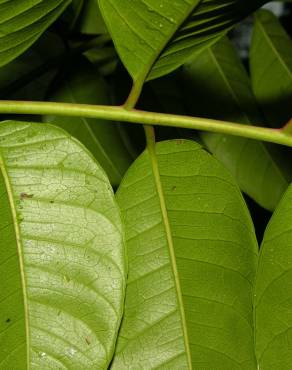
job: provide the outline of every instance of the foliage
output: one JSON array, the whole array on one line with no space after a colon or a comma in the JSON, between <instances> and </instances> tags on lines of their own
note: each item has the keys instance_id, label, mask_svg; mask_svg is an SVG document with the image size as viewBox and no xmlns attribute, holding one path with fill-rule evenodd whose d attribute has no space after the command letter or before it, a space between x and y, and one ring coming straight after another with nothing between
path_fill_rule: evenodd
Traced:
<instances>
[{"instance_id":1,"label":"foliage","mask_svg":"<svg viewBox=\"0 0 292 370\"><path fill-rule=\"evenodd\" d=\"M292 361L291 242L291 149L280 144L291 146L292 42L288 30L274 14L261 8L267 0L33 0L0 1L0 95L2 99L17 99L22 101L0 100L0 187L1 195L0 218L0 369L71 369L268 370L290 370ZM231 31L248 15L253 15L249 59L240 56Z\"/></svg>"}]
</instances>

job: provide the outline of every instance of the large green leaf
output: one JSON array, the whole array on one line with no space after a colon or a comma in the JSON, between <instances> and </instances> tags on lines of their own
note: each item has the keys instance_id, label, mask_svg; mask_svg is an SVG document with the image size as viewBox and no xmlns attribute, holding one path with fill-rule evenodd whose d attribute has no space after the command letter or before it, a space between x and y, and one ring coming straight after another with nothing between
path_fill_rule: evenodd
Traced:
<instances>
[{"instance_id":1,"label":"large green leaf","mask_svg":"<svg viewBox=\"0 0 292 370\"><path fill-rule=\"evenodd\" d=\"M233 179L220 163L193 141L175 140L160 143L156 146L158 162L146 151L136 161L127 173L117 193L117 198L124 219L129 269L124 316L112 369L143 369L256 370L253 348L253 328L252 289L257 261L257 247L252 223L241 194ZM161 176L162 188L158 187Z\"/></svg>"},{"instance_id":2,"label":"large green leaf","mask_svg":"<svg viewBox=\"0 0 292 370\"><path fill-rule=\"evenodd\" d=\"M33 44L38 38L48 27L63 11L70 2L72 0L8 0L0 2L0 66L5 65L23 52Z\"/></svg>"},{"instance_id":3,"label":"large green leaf","mask_svg":"<svg viewBox=\"0 0 292 370\"><path fill-rule=\"evenodd\" d=\"M158 0L150 0L146 1L138 0L133 1L123 0L98 0L108 28L112 36L122 60L134 80L153 79L168 73L180 66L190 57L192 53L213 43L237 22L262 5L266 0Z\"/></svg>"},{"instance_id":4,"label":"large green leaf","mask_svg":"<svg viewBox=\"0 0 292 370\"><path fill-rule=\"evenodd\" d=\"M86 149L62 130L53 126L8 121L0 123L0 180L1 202L0 212L1 222L0 245L0 369L106 369L111 359L122 314L125 272L121 223L118 209L109 183L103 171Z\"/></svg>"},{"instance_id":5,"label":"large green leaf","mask_svg":"<svg viewBox=\"0 0 292 370\"><path fill-rule=\"evenodd\" d=\"M189 108L189 112L193 115L218 119L246 124L254 124L262 122L263 118L258 110L249 78L231 42L226 38L222 38L218 43L193 57L182 69L183 85L185 98ZM292 172L280 165L280 156L277 149L266 145L260 142L238 137L202 132L200 135L205 145L233 174L242 190L250 196L263 207L271 210L275 208L288 185Z\"/></svg>"},{"instance_id":6,"label":"large green leaf","mask_svg":"<svg viewBox=\"0 0 292 370\"><path fill-rule=\"evenodd\" d=\"M250 55L250 68L254 92L270 124L274 127L282 127L292 116L291 101L292 103L292 41L283 28L276 16L266 10L262 10L256 14Z\"/></svg>"},{"instance_id":7,"label":"large green leaf","mask_svg":"<svg viewBox=\"0 0 292 370\"><path fill-rule=\"evenodd\" d=\"M261 248L255 293L255 320L256 342L256 349L260 370L290 370L292 361L292 347L291 343L292 327L292 298L291 294L292 284L292 256L291 247L292 233L291 229L292 215L291 211L292 193L291 185L282 199L271 220L267 228Z\"/></svg>"},{"instance_id":8,"label":"large green leaf","mask_svg":"<svg viewBox=\"0 0 292 370\"><path fill-rule=\"evenodd\" d=\"M81 118L48 116L44 118L46 122L50 122L64 129L82 142L92 153L107 173L112 184L117 186L120 182L124 173L129 166L133 159L131 156L121 135L122 127L119 127L117 123L112 123L106 120ZM75 62L74 67L70 69L62 81L58 81L56 89L50 94L49 99L53 101L57 101L73 103L100 104L108 105L110 102L109 94L106 83L99 75L97 69L88 62L83 60L79 63Z\"/></svg>"}]
</instances>

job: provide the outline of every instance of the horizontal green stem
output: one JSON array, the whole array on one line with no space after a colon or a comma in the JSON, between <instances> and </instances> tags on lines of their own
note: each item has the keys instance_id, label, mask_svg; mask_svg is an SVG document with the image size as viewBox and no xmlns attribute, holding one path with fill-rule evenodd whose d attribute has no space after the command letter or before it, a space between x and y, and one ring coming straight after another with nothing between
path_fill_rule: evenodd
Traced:
<instances>
[{"instance_id":1,"label":"horizontal green stem","mask_svg":"<svg viewBox=\"0 0 292 370\"><path fill-rule=\"evenodd\" d=\"M0 103L0 113L13 114L27 114L69 116L93 118L97 118L115 121L135 123L147 125L156 125L201 130L243 137L280 144L292 147L292 135L288 132L284 130L245 125L234 123L203 118L176 115L142 111L134 109L126 109L122 106L103 106L80 104L45 102L15 101L2 101Z\"/></svg>"}]
</instances>

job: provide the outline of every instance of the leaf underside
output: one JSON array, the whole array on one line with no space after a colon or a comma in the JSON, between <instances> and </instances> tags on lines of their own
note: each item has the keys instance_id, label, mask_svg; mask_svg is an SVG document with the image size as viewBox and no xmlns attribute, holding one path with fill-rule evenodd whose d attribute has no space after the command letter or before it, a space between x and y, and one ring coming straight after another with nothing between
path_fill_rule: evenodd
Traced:
<instances>
[{"instance_id":1,"label":"leaf underside","mask_svg":"<svg viewBox=\"0 0 292 370\"><path fill-rule=\"evenodd\" d=\"M56 19L60 15L70 2L72 0L9 0L0 2L0 67L8 63L29 48L40 36Z\"/></svg>"},{"instance_id":2,"label":"leaf underside","mask_svg":"<svg viewBox=\"0 0 292 370\"><path fill-rule=\"evenodd\" d=\"M196 143L190 141L178 140L159 143L156 147L160 173L175 252L184 307L179 307L178 294L174 284L173 267L169 255L164 222L160 207L160 201L155 185L148 151L144 152L132 165L121 184L117 194L117 199L124 219L129 269L124 316L112 369L191 369L220 369L229 370L256 369L253 351L252 285L255 273L257 258L257 248L252 224L242 197L233 180L223 167ZM183 324L179 310L184 310L189 341L185 344L187 339L183 333ZM192 364L188 366L186 352L186 344L190 347Z\"/></svg>"},{"instance_id":3,"label":"leaf underside","mask_svg":"<svg viewBox=\"0 0 292 370\"><path fill-rule=\"evenodd\" d=\"M263 4L265 0L158 0L139 1L117 0L99 0L102 13L120 56L127 69L134 80L153 79L164 75L174 70L184 63L193 53L210 45L223 35L235 24Z\"/></svg>"},{"instance_id":4,"label":"leaf underside","mask_svg":"<svg viewBox=\"0 0 292 370\"><path fill-rule=\"evenodd\" d=\"M292 193L291 185L282 199L273 216L267 228L262 245L256 282L255 295L255 319L256 351L259 364L261 370L290 370L292 361L291 334L292 336L292 298L291 294L292 284L292 260L291 245L292 233L291 229L292 215L291 211Z\"/></svg>"},{"instance_id":5,"label":"leaf underside","mask_svg":"<svg viewBox=\"0 0 292 370\"><path fill-rule=\"evenodd\" d=\"M63 131L53 126L9 121L0 123L0 176L1 206L0 267L1 284L0 293L0 368L5 369L70 369L106 369L111 359L122 314L125 272L121 224L119 213L110 185L103 171L83 147Z\"/></svg>"}]
</instances>

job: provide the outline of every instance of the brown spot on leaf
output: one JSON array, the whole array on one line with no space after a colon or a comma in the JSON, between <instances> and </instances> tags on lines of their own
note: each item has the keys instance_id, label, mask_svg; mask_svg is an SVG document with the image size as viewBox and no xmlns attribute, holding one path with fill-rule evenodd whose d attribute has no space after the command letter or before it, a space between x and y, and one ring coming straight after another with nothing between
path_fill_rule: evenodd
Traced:
<instances>
[{"instance_id":1,"label":"brown spot on leaf","mask_svg":"<svg viewBox=\"0 0 292 370\"><path fill-rule=\"evenodd\" d=\"M23 199L21 200L25 199L29 199L33 197L33 194L30 194L23 192L20 194L20 199Z\"/></svg>"}]
</instances>

